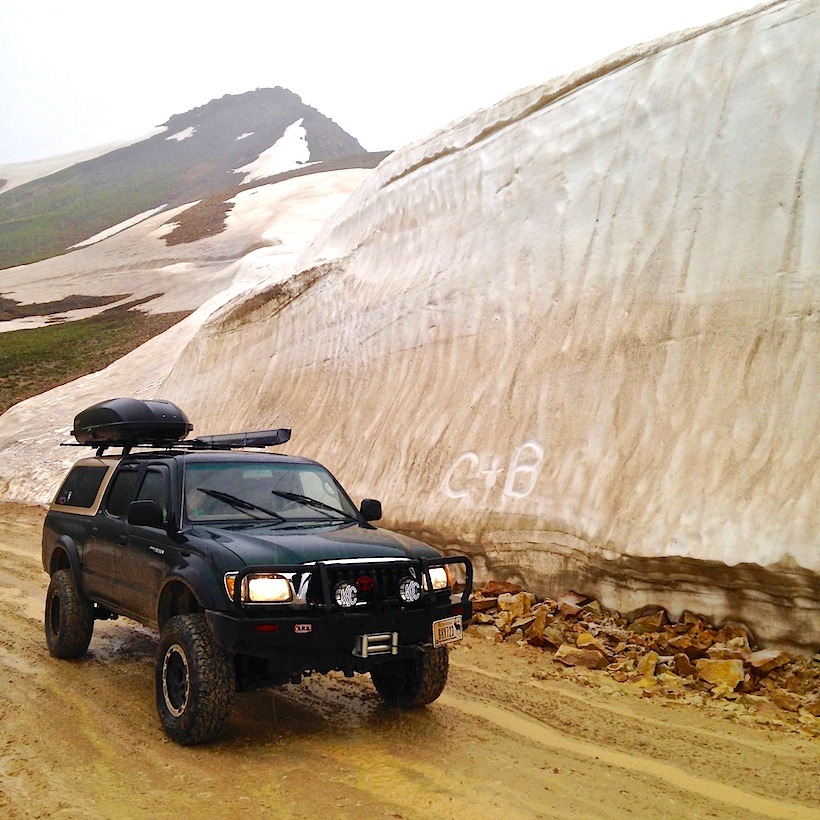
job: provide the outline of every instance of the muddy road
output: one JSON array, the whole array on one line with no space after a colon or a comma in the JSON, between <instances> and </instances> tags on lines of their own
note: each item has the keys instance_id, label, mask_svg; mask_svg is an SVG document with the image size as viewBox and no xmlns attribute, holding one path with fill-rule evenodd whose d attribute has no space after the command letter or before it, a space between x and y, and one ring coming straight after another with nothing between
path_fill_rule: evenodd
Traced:
<instances>
[{"instance_id":1,"label":"muddy road","mask_svg":"<svg viewBox=\"0 0 820 820\"><path fill-rule=\"evenodd\" d=\"M97 623L88 656L80 661L58 661L47 655L41 621L47 579L39 564L40 511L0 504L0 816L11 818L222 817L235 815L285 817L644 817L651 816L820 818L820 740L784 727L736 723L719 710L645 697L596 673L567 670L537 649L497 644L473 635L451 653L451 678L444 696L426 710L396 714L383 708L367 678L317 677L296 686L239 695L222 741L209 747L182 748L164 738L153 706L154 633L127 621Z\"/></svg>"}]
</instances>

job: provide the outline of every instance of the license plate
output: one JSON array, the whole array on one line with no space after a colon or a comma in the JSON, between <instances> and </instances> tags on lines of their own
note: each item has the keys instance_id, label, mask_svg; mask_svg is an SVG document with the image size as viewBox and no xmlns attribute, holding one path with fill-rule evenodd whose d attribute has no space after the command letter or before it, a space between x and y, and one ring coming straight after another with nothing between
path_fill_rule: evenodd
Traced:
<instances>
[{"instance_id":1,"label":"license plate","mask_svg":"<svg viewBox=\"0 0 820 820\"><path fill-rule=\"evenodd\" d=\"M438 647L459 641L463 638L463 626L461 616L455 616L433 622L432 626L433 640L434 647Z\"/></svg>"}]
</instances>

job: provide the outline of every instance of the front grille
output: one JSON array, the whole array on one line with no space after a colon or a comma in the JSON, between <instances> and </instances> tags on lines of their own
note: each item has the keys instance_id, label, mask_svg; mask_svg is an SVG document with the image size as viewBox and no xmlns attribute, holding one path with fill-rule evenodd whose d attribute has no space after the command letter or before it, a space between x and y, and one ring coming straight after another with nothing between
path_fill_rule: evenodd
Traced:
<instances>
[{"instance_id":1,"label":"front grille","mask_svg":"<svg viewBox=\"0 0 820 820\"><path fill-rule=\"evenodd\" d=\"M385 564L352 563L348 564L325 564L331 601L338 585L345 582L355 585L357 592L358 603L352 610L382 605L392 609L391 605L406 607L410 606L420 607L425 605L426 601L424 594L415 604L406 604L399 596L399 586L402 580L409 577L421 582L420 571L418 567L412 564ZM308 590L308 603L320 605L324 599L320 572L314 572Z\"/></svg>"}]
</instances>

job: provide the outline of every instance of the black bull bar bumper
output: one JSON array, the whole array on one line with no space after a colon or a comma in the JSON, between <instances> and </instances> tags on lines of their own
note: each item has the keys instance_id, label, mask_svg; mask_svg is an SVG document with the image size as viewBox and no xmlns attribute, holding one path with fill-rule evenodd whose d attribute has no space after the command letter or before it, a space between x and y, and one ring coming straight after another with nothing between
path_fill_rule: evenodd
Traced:
<instances>
[{"instance_id":1,"label":"black bull bar bumper","mask_svg":"<svg viewBox=\"0 0 820 820\"><path fill-rule=\"evenodd\" d=\"M465 626L472 615L469 597L472 587L472 565L467 557L438 557L434 558L340 561L323 561L307 565L249 566L236 575L232 612L208 610L205 614L216 641L231 652L260 658L279 659L291 667L321 671L332 669L365 671L390 657L408 657L432 641L432 623L459 615ZM391 571L408 572L412 569L423 587L419 601L407 605L390 595L367 601L360 606L345 608L335 602L333 581L351 568L357 573L371 573L378 578L388 577ZM305 589L310 588L309 600L301 600L288 604L271 605L243 602L241 596L245 579L257 574L285 576ZM433 591L430 568L460 566L465 587L457 595L448 590ZM362 648L369 644L390 648L362 657ZM309 585L305 581L305 574L310 574Z\"/></svg>"}]
</instances>

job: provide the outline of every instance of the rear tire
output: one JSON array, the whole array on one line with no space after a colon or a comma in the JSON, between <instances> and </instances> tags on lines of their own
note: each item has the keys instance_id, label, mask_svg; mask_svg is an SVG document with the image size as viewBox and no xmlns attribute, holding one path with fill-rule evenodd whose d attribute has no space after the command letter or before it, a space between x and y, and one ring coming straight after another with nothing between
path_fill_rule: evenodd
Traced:
<instances>
[{"instance_id":1,"label":"rear tire","mask_svg":"<svg viewBox=\"0 0 820 820\"><path fill-rule=\"evenodd\" d=\"M449 666L449 655L446 647L435 648L428 645L423 653L411 658L390 661L373 668L370 673L372 681L377 691L387 706L405 709L419 708L432 702L440 696L447 682Z\"/></svg>"},{"instance_id":2,"label":"rear tire","mask_svg":"<svg viewBox=\"0 0 820 820\"><path fill-rule=\"evenodd\" d=\"M230 713L235 687L232 657L214 641L203 613L176 616L170 619L162 630L156 659L155 678L156 703L161 724L167 736L181 745L193 745L211 742L219 736Z\"/></svg>"},{"instance_id":3,"label":"rear tire","mask_svg":"<svg viewBox=\"0 0 820 820\"><path fill-rule=\"evenodd\" d=\"M78 591L70 569L59 569L52 574L46 597L45 614L45 632L48 649L52 656L63 659L78 658L86 654L92 635L94 622L92 605Z\"/></svg>"}]
</instances>

